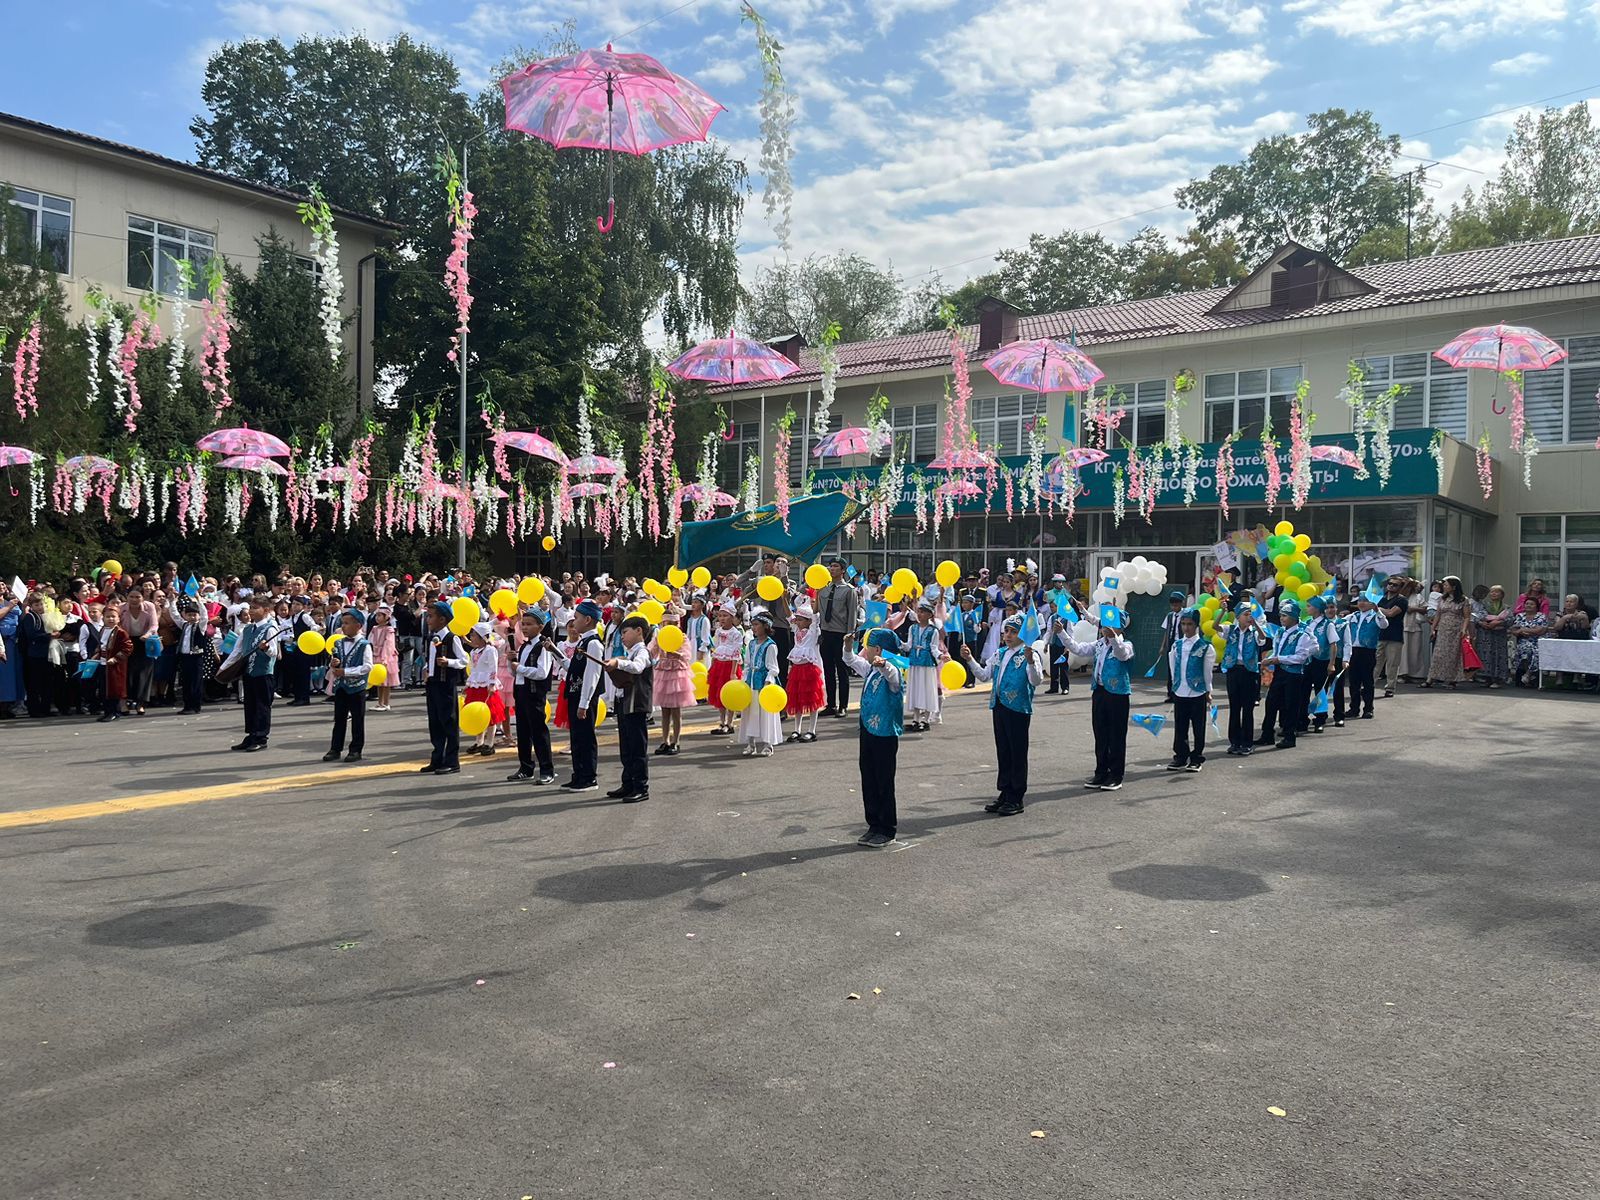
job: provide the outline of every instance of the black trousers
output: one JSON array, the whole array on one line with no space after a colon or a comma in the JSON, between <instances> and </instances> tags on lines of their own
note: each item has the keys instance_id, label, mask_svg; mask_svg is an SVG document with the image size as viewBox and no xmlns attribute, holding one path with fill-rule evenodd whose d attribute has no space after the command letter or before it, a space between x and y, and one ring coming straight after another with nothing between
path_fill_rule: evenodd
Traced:
<instances>
[{"instance_id":1,"label":"black trousers","mask_svg":"<svg viewBox=\"0 0 1600 1200\"><path fill-rule=\"evenodd\" d=\"M284 656L286 677L285 681L293 703L302 705L310 703L311 693L311 676L313 668L313 656L297 650Z\"/></svg>"},{"instance_id":2,"label":"black trousers","mask_svg":"<svg viewBox=\"0 0 1600 1200\"><path fill-rule=\"evenodd\" d=\"M23 662L23 678L27 713L32 717L44 717L50 713L59 668L53 666L47 657L24 657Z\"/></svg>"},{"instance_id":3,"label":"black trousers","mask_svg":"<svg viewBox=\"0 0 1600 1200\"><path fill-rule=\"evenodd\" d=\"M1275 671L1267 700L1267 711L1263 724L1263 737L1271 737L1274 717L1281 733L1281 740L1291 746L1295 744L1302 713L1306 712L1305 675L1290 673L1280 665Z\"/></svg>"},{"instance_id":4,"label":"black trousers","mask_svg":"<svg viewBox=\"0 0 1600 1200\"><path fill-rule=\"evenodd\" d=\"M1229 743L1230 747L1243 748L1253 744L1255 732L1255 709L1260 697L1260 681L1257 673L1241 665L1229 669L1225 676L1229 706Z\"/></svg>"},{"instance_id":5,"label":"black trousers","mask_svg":"<svg viewBox=\"0 0 1600 1200\"><path fill-rule=\"evenodd\" d=\"M82 708L84 704L82 682L77 674L77 670L82 660L76 649L67 651L64 665L55 683L55 699L57 710L64 715Z\"/></svg>"},{"instance_id":6,"label":"black trousers","mask_svg":"<svg viewBox=\"0 0 1600 1200\"><path fill-rule=\"evenodd\" d=\"M184 712L199 712L202 707L204 695L204 674L205 656L201 654L180 654L178 658L178 676L183 698Z\"/></svg>"},{"instance_id":7,"label":"black trousers","mask_svg":"<svg viewBox=\"0 0 1600 1200\"><path fill-rule=\"evenodd\" d=\"M1299 729L1304 732L1311 724L1320 729L1325 725L1327 718L1325 713L1313 717L1309 710L1317 694L1325 684L1329 675L1329 661L1314 658L1305 663L1303 692L1305 699L1305 705L1301 713Z\"/></svg>"},{"instance_id":8,"label":"black trousers","mask_svg":"<svg viewBox=\"0 0 1600 1200\"><path fill-rule=\"evenodd\" d=\"M1091 716L1096 756L1095 777L1110 782L1121 782L1125 771L1127 727L1129 719L1130 697L1095 687L1092 693Z\"/></svg>"},{"instance_id":9,"label":"black trousers","mask_svg":"<svg viewBox=\"0 0 1600 1200\"><path fill-rule=\"evenodd\" d=\"M519 761L519 769L530 774L536 770L541 775L554 775L554 768L550 737L545 715L545 697L526 684L518 683L514 689Z\"/></svg>"},{"instance_id":10,"label":"black trousers","mask_svg":"<svg viewBox=\"0 0 1600 1200\"><path fill-rule=\"evenodd\" d=\"M1350 653L1349 664L1346 674L1350 700L1350 711L1353 717L1361 712L1372 714L1374 707L1374 680L1377 652L1375 648L1353 647Z\"/></svg>"},{"instance_id":11,"label":"black trousers","mask_svg":"<svg viewBox=\"0 0 1600 1200\"><path fill-rule=\"evenodd\" d=\"M89 711L114 711L117 706L115 702L110 706L103 708L105 704L105 667L103 666L79 681L79 692L81 705Z\"/></svg>"},{"instance_id":12,"label":"black trousers","mask_svg":"<svg viewBox=\"0 0 1600 1200\"><path fill-rule=\"evenodd\" d=\"M1047 645L1047 653L1050 657L1049 677L1050 689L1065 694L1070 691L1070 665L1068 661L1068 650L1063 646Z\"/></svg>"},{"instance_id":13,"label":"black trousers","mask_svg":"<svg viewBox=\"0 0 1600 1200\"><path fill-rule=\"evenodd\" d=\"M1031 714L1013 711L997 701L991 711L997 758L997 793L1001 802L1023 803L1028 784L1028 767Z\"/></svg>"},{"instance_id":14,"label":"black trousers","mask_svg":"<svg viewBox=\"0 0 1600 1200\"><path fill-rule=\"evenodd\" d=\"M243 680L244 709L246 740L266 744L270 736L271 712L274 696L274 678L270 675L253 676L247 674Z\"/></svg>"},{"instance_id":15,"label":"black trousers","mask_svg":"<svg viewBox=\"0 0 1600 1200\"><path fill-rule=\"evenodd\" d=\"M849 700L851 671L844 663L843 656L846 633L823 630L819 638L819 649L824 668L826 692L826 705L838 711L847 709Z\"/></svg>"},{"instance_id":16,"label":"black trousers","mask_svg":"<svg viewBox=\"0 0 1600 1200\"><path fill-rule=\"evenodd\" d=\"M334 724L330 750L337 753L344 750L347 722L350 727L350 753L360 754L364 747L364 732L367 692L364 687L360 691L350 692L336 689L333 694L334 710Z\"/></svg>"},{"instance_id":17,"label":"black trousers","mask_svg":"<svg viewBox=\"0 0 1600 1200\"><path fill-rule=\"evenodd\" d=\"M596 782L598 769L595 729L595 710L591 708L587 717L579 717L576 692L568 692L567 714L569 722L569 752L572 762L572 783L587 785Z\"/></svg>"},{"instance_id":18,"label":"black trousers","mask_svg":"<svg viewBox=\"0 0 1600 1200\"><path fill-rule=\"evenodd\" d=\"M778 652L778 672L777 681L781 687L786 685L789 666L789 654L794 645L794 636L791 629L772 628L771 633L772 639Z\"/></svg>"},{"instance_id":19,"label":"black trousers","mask_svg":"<svg viewBox=\"0 0 1600 1200\"><path fill-rule=\"evenodd\" d=\"M127 686L128 700L138 707L143 707L149 703L154 670L155 660L147 655L143 638L133 637L133 652L128 661L127 674L128 682Z\"/></svg>"},{"instance_id":20,"label":"black trousers","mask_svg":"<svg viewBox=\"0 0 1600 1200\"><path fill-rule=\"evenodd\" d=\"M1204 762L1205 734L1210 698L1209 694L1196 697L1174 696L1174 757L1196 765Z\"/></svg>"},{"instance_id":21,"label":"black trousers","mask_svg":"<svg viewBox=\"0 0 1600 1200\"><path fill-rule=\"evenodd\" d=\"M897 829L895 782L899 737L876 735L860 728L858 754L865 819L870 830L893 838Z\"/></svg>"},{"instance_id":22,"label":"black trousers","mask_svg":"<svg viewBox=\"0 0 1600 1200\"><path fill-rule=\"evenodd\" d=\"M619 754L621 760L622 774L621 786L631 794L647 792L649 787L648 766L648 710L635 713L619 714L617 718Z\"/></svg>"},{"instance_id":23,"label":"black trousers","mask_svg":"<svg viewBox=\"0 0 1600 1200\"><path fill-rule=\"evenodd\" d=\"M457 689L453 684L438 679L428 680L425 686L426 709L431 748L430 765L436 768L459 767L459 748L460 738Z\"/></svg>"}]
</instances>

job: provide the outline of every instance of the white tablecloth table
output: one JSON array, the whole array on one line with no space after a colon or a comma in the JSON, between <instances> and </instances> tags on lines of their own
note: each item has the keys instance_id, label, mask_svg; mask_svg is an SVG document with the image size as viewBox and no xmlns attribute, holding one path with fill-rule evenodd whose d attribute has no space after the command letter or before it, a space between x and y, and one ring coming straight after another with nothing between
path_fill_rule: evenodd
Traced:
<instances>
[{"instance_id":1,"label":"white tablecloth table","mask_svg":"<svg viewBox=\"0 0 1600 1200\"><path fill-rule=\"evenodd\" d=\"M1548 637L1540 640L1539 652L1540 680L1541 688L1544 672L1561 671L1600 675L1600 642L1593 639L1573 640Z\"/></svg>"}]
</instances>

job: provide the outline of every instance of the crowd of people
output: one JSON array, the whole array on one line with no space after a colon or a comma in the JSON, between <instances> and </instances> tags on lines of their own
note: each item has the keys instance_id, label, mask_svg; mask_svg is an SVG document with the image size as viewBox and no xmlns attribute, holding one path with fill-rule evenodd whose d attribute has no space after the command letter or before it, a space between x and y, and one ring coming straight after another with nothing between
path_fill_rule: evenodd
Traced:
<instances>
[{"instance_id":1,"label":"crowd of people","mask_svg":"<svg viewBox=\"0 0 1600 1200\"><path fill-rule=\"evenodd\" d=\"M469 572L415 576L361 568L348 581L281 570L275 578L183 576L175 562L151 572L125 572L113 561L59 587L33 581L0 598L0 718L98 714L101 723L141 717L161 706L192 714L220 701L242 704L245 736L233 749L254 754L270 745L273 702L302 707L326 699L334 713L327 762L362 760L368 707L385 714L398 691L424 691L432 752L422 772L457 773L462 753L489 756L514 747L518 762L508 781L556 784L550 726L569 730L570 792L599 790L595 723L614 712L622 778L610 797L633 803L649 798L649 726L659 731L655 757L680 754L684 710L708 705L745 755L765 759L780 745L816 743L821 719L850 715L853 679L859 679L860 761L867 828L862 845L886 845L895 835L894 767L899 736L939 725L947 693L987 682L998 761L996 815L1021 813L1026 793L1029 728L1035 689L1069 693L1073 668L1088 671L1097 765L1085 786L1115 791L1124 779L1134 650L1121 609L1091 604L1059 573L1046 581L1031 567L906 584L901 576L858 572L839 557L796 578L783 555L767 554L737 575L672 570L666 583L580 574L476 581ZM1389 577L1301 601L1278 593L1268 574L1258 585L1226 578L1213 599L1174 589L1149 677L1163 664L1172 713L1131 718L1154 733L1173 722L1172 770L1201 770L1208 724L1220 735L1212 690L1218 674L1228 698L1227 754L1241 756L1373 716L1374 699L1398 686L1531 686L1538 678L1541 640L1600 635L1594 612L1576 595L1554 604L1537 578L1511 603L1503 587ZM1593 677L1567 681L1593 690Z\"/></svg>"}]
</instances>

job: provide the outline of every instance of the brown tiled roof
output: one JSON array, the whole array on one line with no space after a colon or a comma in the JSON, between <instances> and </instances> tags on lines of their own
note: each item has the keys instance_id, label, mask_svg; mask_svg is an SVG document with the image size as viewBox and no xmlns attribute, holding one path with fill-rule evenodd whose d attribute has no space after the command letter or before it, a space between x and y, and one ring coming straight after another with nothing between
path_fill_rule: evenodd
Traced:
<instances>
[{"instance_id":1,"label":"brown tiled roof","mask_svg":"<svg viewBox=\"0 0 1600 1200\"><path fill-rule=\"evenodd\" d=\"M1458 297L1507 294L1534 289L1600 281L1600 234L1556 240L1519 244L1346 269L1375 289L1369 293L1336 299L1301 309L1263 308L1215 313L1209 311L1234 289L1227 287L1021 318L1017 321L1020 340L1075 335L1084 348L1180 334L1201 334ZM904 335L839 346L839 380L940 367L949 364L949 336L942 331ZM821 378L814 349L802 351L800 369L775 386L812 383ZM976 355L978 327L967 326L961 331L970 354ZM712 389L720 393L761 390L745 387Z\"/></svg>"},{"instance_id":2,"label":"brown tiled roof","mask_svg":"<svg viewBox=\"0 0 1600 1200\"><path fill-rule=\"evenodd\" d=\"M58 127L13 114L0 112L0 127L7 126L63 139L119 154L211 181L248 190L292 204L309 199L306 195L221 172L99 137ZM399 230L402 226L386 219L330 205L335 215L347 220L382 229Z\"/></svg>"}]
</instances>

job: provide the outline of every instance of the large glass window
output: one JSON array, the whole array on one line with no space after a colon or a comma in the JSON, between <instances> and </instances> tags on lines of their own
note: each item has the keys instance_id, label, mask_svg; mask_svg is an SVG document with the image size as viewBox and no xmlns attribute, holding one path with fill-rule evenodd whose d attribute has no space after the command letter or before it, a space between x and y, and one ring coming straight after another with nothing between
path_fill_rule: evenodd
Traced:
<instances>
[{"instance_id":1,"label":"large glass window","mask_svg":"<svg viewBox=\"0 0 1600 1200\"><path fill-rule=\"evenodd\" d=\"M21 214L26 236L32 248L41 252L44 265L59 274L71 274L71 254L73 202L68 199L26 189L13 188L12 204Z\"/></svg>"},{"instance_id":2,"label":"large glass window","mask_svg":"<svg viewBox=\"0 0 1600 1200\"><path fill-rule=\"evenodd\" d=\"M1568 351L1568 358L1549 370L1526 373L1524 383L1527 429L1544 445L1569 444L1592 444L1600 434L1600 411L1595 396L1600 387L1600 335L1559 339Z\"/></svg>"},{"instance_id":3,"label":"large glass window","mask_svg":"<svg viewBox=\"0 0 1600 1200\"><path fill-rule=\"evenodd\" d=\"M813 452L822 439L808 423L803 426L798 419L792 432L789 472L791 486L798 486L802 481L807 470L813 471L837 467L844 461L842 457L834 456L813 457ZM828 433L838 432L844 428L843 414L830 413L827 424Z\"/></svg>"},{"instance_id":4,"label":"large glass window","mask_svg":"<svg viewBox=\"0 0 1600 1200\"><path fill-rule=\"evenodd\" d=\"M745 474L746 464L751 455L760 453L760 421L733 422L728 430L732 436L724 441L719 449L717 469L717 487L733 496L739 496Z\"/></svg>"},{"instance_id":5,"label":"large glass window","mask_svg":"<svg viewBox=\"0 0 1600 1200\"><path fill-rule=\"evenodd\" d=\"M215 251L215 238L213 234L130 214L128 218L127 283L129 287L174 296L178 294L181 284L180 264L186 261L191 264L192 276L189 291L189 299L200 300L207 294L206 275Z\"/></svg>"},{"instance_id":6,"label":"large glass window","mask_svg":"<svg viewBox=\"0 0 1600 1200\"><path fill-rule=\"evenodd\" d=\"M1126 414L1117 434L1135 446L1148 446L1164 442L1166 437L1166 401L1168 381L1159 379L1135 382L1112 382L1099 384L1094 392L1097 398L1115 408L1121 408Z\"/></svg>"},{"instance_id":7,"label":"large glass window","mask_svg":"<svg viewBox=\"0 0 1600 1200\"><path fill-rule=\"evenodd\" d=\"M893 406L889 412L897 458L913 462L928 462L935 456L938 433L938 405L933 403Z\"/></svg>"},{"instance_id":8,"label":"large glass window","mask_svg":"<svg viewBox=\"0 0 1600 1200\"><path fill-rule=\"evenodd\" d=\"M1492 582L1484 579L1487 530L1484 520L1471 513L1442 504L1436 504L1434 510L1434 524L1432 572L1437 579L1453 574L1460 579L1469 593L1476 584Z\"/></svg>"},{"instance_id":9,"label":"large glass window","mask_svg":"<svg viewBox=\"0 0 1600 1200\"><path fill-rule=\"evenodd\" d=\"M1505 585L1510 596L1523 592L1532 578L1543 578L1553 606L1558 606L1565 594L1578 593L1586 604L1594 606L1600 594L1600 514L1552 515L1525 515L1521 520L1520 579Z\"/></svg>"},{"instance_id":10,"label":"large glass window","mask_svg":"<svg viewBox=\"0 0 1600 1200\"><path fill-rule=\"evenodd\" d=\"M1395 403L1394 428L1440 428L1460 440L1468 440L1467 370L1448 366L1427 351L1388 356L1370 357L1359 360L1365 375L1364 390L1370 399L1399 384L1404 390Z\"/></svg>"},{"instance_id":11,"label":"large glass window","mask_svg":"<svg viewBox=\"0 0 1600 1200\"><path fill-rule=\"evenodd\" d=\"M972 426L981 447L995 447L1001 456L1014 456L1026 453L1026 435L1038 416L1046 413L1046 397L1038 394L1017 394L995 397L977 398L972 401Z\"/></svg>"},{"instance_id":12,"label":"large glass window","mask_svg":"<svg viewBox=\"0 0 1600 1200\"><path fill-rule=\"evenodd\" d=\"M1255 440L1261 437L1266 415L1270 412L1275 434L1287 437L1291 402L1303 375L1300 365L1207 374L1203 383L1206 408L1206 436L1208 441L1220 441L1237 432L1242 439Z\"/></svg>"}]
</instances>

